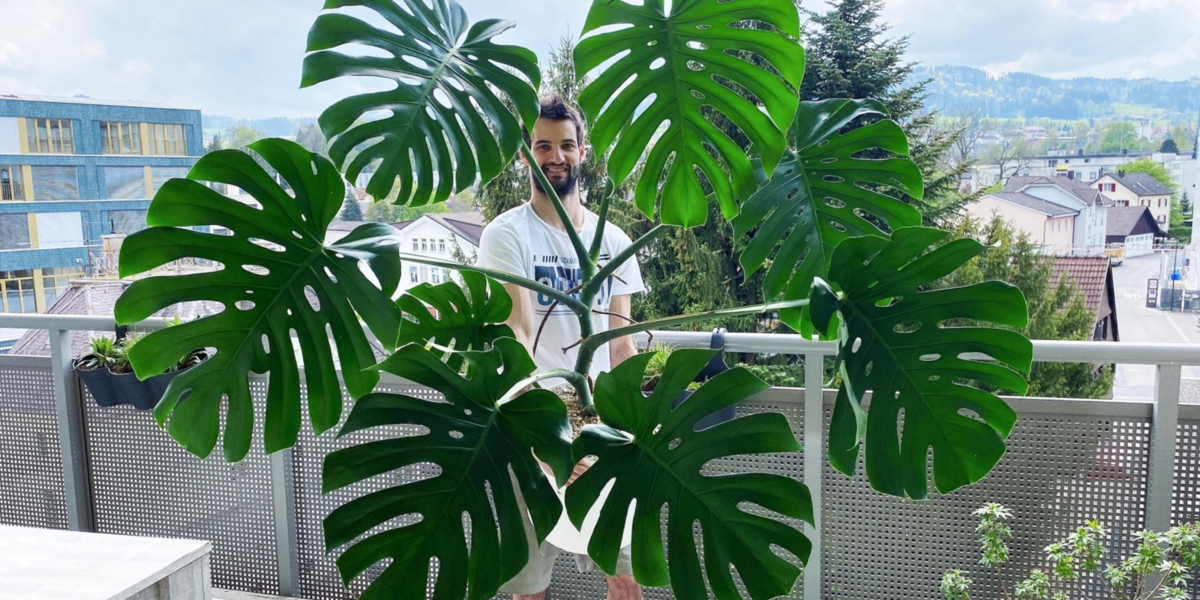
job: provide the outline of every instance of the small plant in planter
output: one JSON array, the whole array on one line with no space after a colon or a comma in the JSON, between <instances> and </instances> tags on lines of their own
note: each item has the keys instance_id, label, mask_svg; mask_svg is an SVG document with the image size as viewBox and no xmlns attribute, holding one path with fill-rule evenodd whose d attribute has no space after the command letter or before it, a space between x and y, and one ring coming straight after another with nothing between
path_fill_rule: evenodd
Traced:
<instances>
[{"instance_id":1,"label":"small plant in planter","mask_svg":"<svg viewBox=\"0 0 1200 600\"><path fill-rule=\"evenodd\" d=\"M208 356L204 350L192 351L161 373L142 380L138 378L129 359L129 353L141 338L139 334L131 334L114 340L106 336L91 340L90 353L75 360L74 369L98 404L104 408L125 404L133 405L137 410L151 410L157 405L169 386L170 381L180 373L202 363Z\"/></svg>"}]
</instances>

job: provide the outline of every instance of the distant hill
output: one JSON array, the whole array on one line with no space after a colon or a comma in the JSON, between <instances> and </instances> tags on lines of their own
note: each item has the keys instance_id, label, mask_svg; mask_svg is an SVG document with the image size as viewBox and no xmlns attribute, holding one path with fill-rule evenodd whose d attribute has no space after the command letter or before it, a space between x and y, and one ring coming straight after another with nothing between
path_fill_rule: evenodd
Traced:
<instances>
[{"instance_id":1,"label":"distant hill","mask_svg":"<svg viewBox=\"0 0 1200 600\"><path fill-rule=\"evenodd\" d=\"M269 137L292 136L302 127L316 122L316 118L293 118L275 117L259 119L239 119L223 116L202 114L202 125L204 129L226 130L238 126L245 126L265 134Z\"/></svg>"},{"instance_id":2,"label":"distant hill","mask_svg":"<svg viewBox=\"0 0 1200 600\"><path fill-rule=\"evenodd\" d=\"M1184 81L1169 81L1153 79L1091 78L1057 79L1026 73L1012 73L993 78L981 69L956 66L925 67L919 65L912 75L913 80L932 79L927 106L948 113L964 108L980 108L986 116L998 118L1045 118L1074 120L1113 115L1139 115L1194 122L1200 107L1200 78Z\"/></svg>"}]
</instances>

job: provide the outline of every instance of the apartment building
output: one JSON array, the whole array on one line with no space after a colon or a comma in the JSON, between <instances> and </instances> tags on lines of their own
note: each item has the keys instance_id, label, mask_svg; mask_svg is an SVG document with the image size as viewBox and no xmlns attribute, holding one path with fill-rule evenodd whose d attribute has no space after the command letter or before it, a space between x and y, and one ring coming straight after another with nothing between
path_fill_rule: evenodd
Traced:
<instances>
[{"instance_id":1,"label":"apartment building","mask_svg":"<svg viewBox=\"0 0 1200 600\"><path fill-rule=\"evenodd\" d=\"M92 275L98 262L104 260L104 235L132 233L146 227L146 211L155 192L169 179L184 176L202 153L201 111L180 109L144 102L0 94L0 312L17 313L45 312L66 288L69 278Z\"/></svg>"}]
</instances>

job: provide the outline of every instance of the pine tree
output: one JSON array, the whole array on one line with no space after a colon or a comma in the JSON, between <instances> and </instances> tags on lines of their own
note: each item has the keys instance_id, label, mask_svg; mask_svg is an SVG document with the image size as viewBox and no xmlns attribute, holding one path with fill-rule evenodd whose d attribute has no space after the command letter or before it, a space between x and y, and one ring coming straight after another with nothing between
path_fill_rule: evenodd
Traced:
<instances>
[{"instance_id":1,"label":"pine tree","mask_svg":"<svg viewBox=\"0 0 1200 600\"><path fill-rule=\"evenodd\" d=\"M963 206L976 197L960 193L960 179L973 166L968 162L953 162L951 158L953 147L965 132L960 129L945 130L936 126L936 113L922 112L930 80L909 83L916 64L905 60L909 37L888 38L890 27L879 19L884 0L832 0L830 10L821 13L801 8L810 18L810 27L803 33L807 55L806 73L800 89L801 100L811 101L835 98L874 99L887 106L891 117L903 126L911 144L911 155L924 176L926 187L923 201L903 197L922 213L927 224L936 225L951 220L959 214Z\"/></svg>"},{"instance_id":2,"label":"pine tree","mask_svg":"<svg viewBox=\"0 0 1200 600\"><path fill-rule=\"evenodd\" d=\"M366 218L358 201L356 189L351 186L347 186L347 191L342 211L339 216L340 219L346 221L364 221Z\"/></svg>"},{"instance_id":3,"label":"pine tree","mask_svg":"<svg viewBox=\"0 0 1200 600\"><path fill-rule=\"evenodd\" d=\"M220 133L216 133L205 148L205 154L224 149L225 145Z\"/></svg>"},{"instance_id":4,"label":"pine tree","mask_svg":"<svg viewBox=\"0 0 1200 600\"><path fill-rule=\"evenodd\" d=\"M1163 141L1159 151L1162 153L1171 153L1178 154L1180 150L1179 149L1177 144L1173 138L1168 138Z\"/></svg>"},{"instance_id":5,"label":"pine tree","mask_svg":"<svg viewBox=\"0 0 1200 600\"><path fill-rule=\"evenodd\" d=\"M1190 215L1192 211L1190 200L1187 192L1185 190L1180 197L1179 204L1182 210L1183 214Z\"/></svg>"}]
</instances>

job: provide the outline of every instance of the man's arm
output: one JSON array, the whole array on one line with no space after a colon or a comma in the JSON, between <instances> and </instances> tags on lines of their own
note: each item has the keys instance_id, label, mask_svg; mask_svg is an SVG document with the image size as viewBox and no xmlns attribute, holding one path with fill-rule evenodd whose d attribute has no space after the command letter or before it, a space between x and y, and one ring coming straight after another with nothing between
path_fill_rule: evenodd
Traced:
<instances>
[{"instance_id":1,"label":"man's arm","mask_svg":"<svg viewBox=\"0 0 1200 600\"><path fill-rule=\"evenodd\" d=\"M521 343L532 356L534 339L536 332L536 325L534 321L533 309L529 293L523 288L515 284L503 284L512 301L512 311L509 317L505 322L513 331L517 340Z\"/></svg>"},{"instance_id":2,"label":"man's arm","mask_svg":"<svg viewBox=\"0 0 1200 600\"><path fill-rule=\"evenodd\" d=\"M615 295L611 298L609 312L614 313L609 316L609 330L626 326L632 323L630 319L631 307L630 295ZM615 367L628 358L637 354L636 342L633 336L625 336L608 341L608 349L611 369Z\"/></svg>"}]
</instances>

